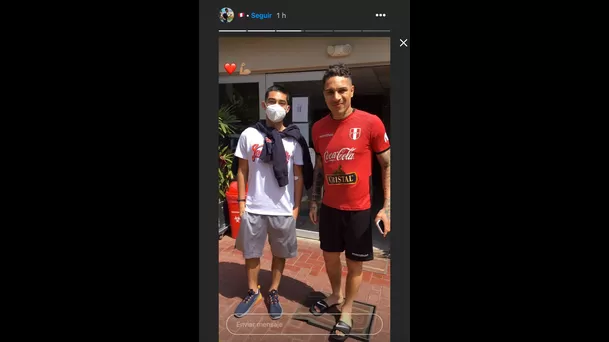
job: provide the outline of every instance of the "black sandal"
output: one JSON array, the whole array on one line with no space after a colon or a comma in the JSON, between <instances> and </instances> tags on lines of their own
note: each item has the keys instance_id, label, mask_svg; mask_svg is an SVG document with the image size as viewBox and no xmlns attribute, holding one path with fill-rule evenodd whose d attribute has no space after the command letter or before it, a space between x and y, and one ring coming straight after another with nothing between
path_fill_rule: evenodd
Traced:
<instances>
[{"instance_id":1,"label":"black sandal","mask_svg":"<svg viewBox=\"0 0 609 342\"><path fill-rule=\"evenodd\" d=\"M332 339L339 341L345 341L348 337L351 331L352 327L343 321L339 320L332 329L331 334ZM342 335L337 335L336 332L339 331L344 334Z\"/></svg>"},{"instance_id":2,"label":"black sandal","mask_svg":"<svg viewBox=\"0 0 609 342\"><path fill-rule=\"evenodd\" d=\"M331 308L341 304L341 303L338 302L332 305L328 305L328 303L324 300L319 300L312 306L311 306L309 311L315 316L321 316ZM320 311L318 311L314 309L318 309Z\"/></svg>"}]
</instances>

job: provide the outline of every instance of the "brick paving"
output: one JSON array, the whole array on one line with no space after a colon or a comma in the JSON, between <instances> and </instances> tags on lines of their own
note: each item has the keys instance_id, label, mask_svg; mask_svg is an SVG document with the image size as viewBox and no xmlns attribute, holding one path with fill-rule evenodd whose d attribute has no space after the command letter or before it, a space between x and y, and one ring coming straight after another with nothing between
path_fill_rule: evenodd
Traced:
<instances>
[{"instance_id":1,"label":"brick paving","mask_svg":"<svg viewBox=\"0 0 609 342\"><path fill-rule=\"evenodd\" d=\"M330 283L325 270L322 252L318 241L298 238L298 257L287 260L279 290L281 303L284 311L283 317L278 320L270 320L266 302L259 302L246 317L238 319L233 316L234 310L247 291L247 280L242 253L234 248L234 239L226 235L219 243L219 323L220 341L264 341L291 342L328 341L329 332L300 321L293 320L290 315L297 311L310 293L316 291L331 293ZM375 253L375 260L365 263L363 280L356 300L376 305L376 315L372 327L370 341L381 342L389 341L390 323L390 263L381 257L381 253ZM265 299L271 282L271 267L272 255L267 241L261 261L259 280L262 293ZM343 289L347 269L343 265ZM351 338L347 341L356 341Z\"/></svg>"}]
</instances>

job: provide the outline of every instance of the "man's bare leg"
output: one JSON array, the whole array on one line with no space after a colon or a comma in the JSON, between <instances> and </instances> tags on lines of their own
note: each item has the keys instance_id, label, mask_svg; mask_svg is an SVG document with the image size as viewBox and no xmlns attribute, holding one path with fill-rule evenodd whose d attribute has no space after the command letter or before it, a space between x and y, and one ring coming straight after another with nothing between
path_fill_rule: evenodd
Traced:
<instances>
[{"instance_id":1,"label":"man's bare leg","mask_svg":"<svg viewBox=\"0 0 609 342\"><path fill-rule=\"evenodd\" d=\"M347 261L348 272L346 282L346 297L344 303L341 308L341 320L348 324L352 326L353 323L351 315L352 311L353 303L361 285L362 279L363 262L346 259ZM339 331L336 331L336 334L343 335L343 333Z\"/></svg>"},{"instance_id":2,"label":"man's bare leg","mask_svg":"<svg viewBox=\"0 0 609 342\"><path fill-rule=\"evenodd\" d=\"M258 258L252 258L250 259L246 259L245 262L247 272L247 276L249 289L251 289L255 291L258 291L258 277L260 269L260 259Z\"/></svg>"},{"instance_id":3,"label":"man's bare leg","mask_svg":"<svg viewBox=\"0 0 609 342\"><path fill-rule=\"evenodd\" d=\"M328 305L331 306L335 304L341 304L344 299L341 289L342 267L340 259L340 252L328 252L324 251L323 253L324 257L326 270L331 284L332 290L332 294L327 298L325 300ZM317 309L318 313L320 311Z\"/></svg>"},{"instance_id":4,"label":"man's bare leg","mask_svg":"<svg viewBox=\"0 0 609 342\"><path fill-rule=\"evenodd\" d=\"M286 259L273 256L272 263L271 271L272 273L272 282L270 290L277 290L278 292L278 289L282 275L284 270Z\"/></svg>"}]
</instances>

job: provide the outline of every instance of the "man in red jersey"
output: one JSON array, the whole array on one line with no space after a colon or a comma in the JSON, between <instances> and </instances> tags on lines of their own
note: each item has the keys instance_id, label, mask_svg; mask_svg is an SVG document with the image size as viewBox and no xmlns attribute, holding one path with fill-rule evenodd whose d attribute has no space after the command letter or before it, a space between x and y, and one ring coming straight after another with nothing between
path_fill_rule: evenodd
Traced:
<instances>
[{"instance_id":1,"label":"man in red jersey","mask_svg":"<svg viewBox=\"0 0 609 342\"><path fill-rule=\"evenodd\" d=\"M319 226L320 246L323 251L327 272L332 286L332 293L329 297L314 304L309 310L315 315L320 315L333 306L342 304L341 317L331 333L336 340L345 340L350 331L353 321L351 317L353 301L361 285L363 262L373 260L371 216L370 179L372 172L373 154L381 164L384 195L384 206L376 215L374 221L382 221L384 226L384 237L390 230L390 144L384 125L378 116L351 107L351 100L354 90L349 69L343 64L330 66L323 78L325 101L331 113L315 123L312 128L312 138L316 156L312 198L310 204L310 218L317 225L319 209ZM342 267L339 255L344 251L346 257L348 270L345 297L341 290ZM323 188L323 201L319 204Z\"/></svg>"}]
</instances>

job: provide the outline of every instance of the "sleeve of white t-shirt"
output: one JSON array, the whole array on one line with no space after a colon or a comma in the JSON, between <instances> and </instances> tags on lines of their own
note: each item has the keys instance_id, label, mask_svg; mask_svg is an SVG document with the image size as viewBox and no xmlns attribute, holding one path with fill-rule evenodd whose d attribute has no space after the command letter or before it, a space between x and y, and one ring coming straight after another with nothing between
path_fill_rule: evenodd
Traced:
<instances>
[{"instance_id":1,"label":"sleeve of white t-shirt","mask_svg":"<svg viewBox=\"0 0 609 342\"><path fill-rule=\"evenodd\" d=\"M297 165L303 165L303 153L301 145L297 142L296 141L294 152L294 164Z\"/></svg>"},{"instance_id":2,"label":"sleeve of white t-shirt","mask_svg":"<svg viewBox=\"0 0 609 342\"><path fill-rule=\"evenodd\" d=\"M248 146L247 145L247 130L240 135L240 136L234 155L239 158L243 159L247 159Z\"/></svg>"}]
</instances>

